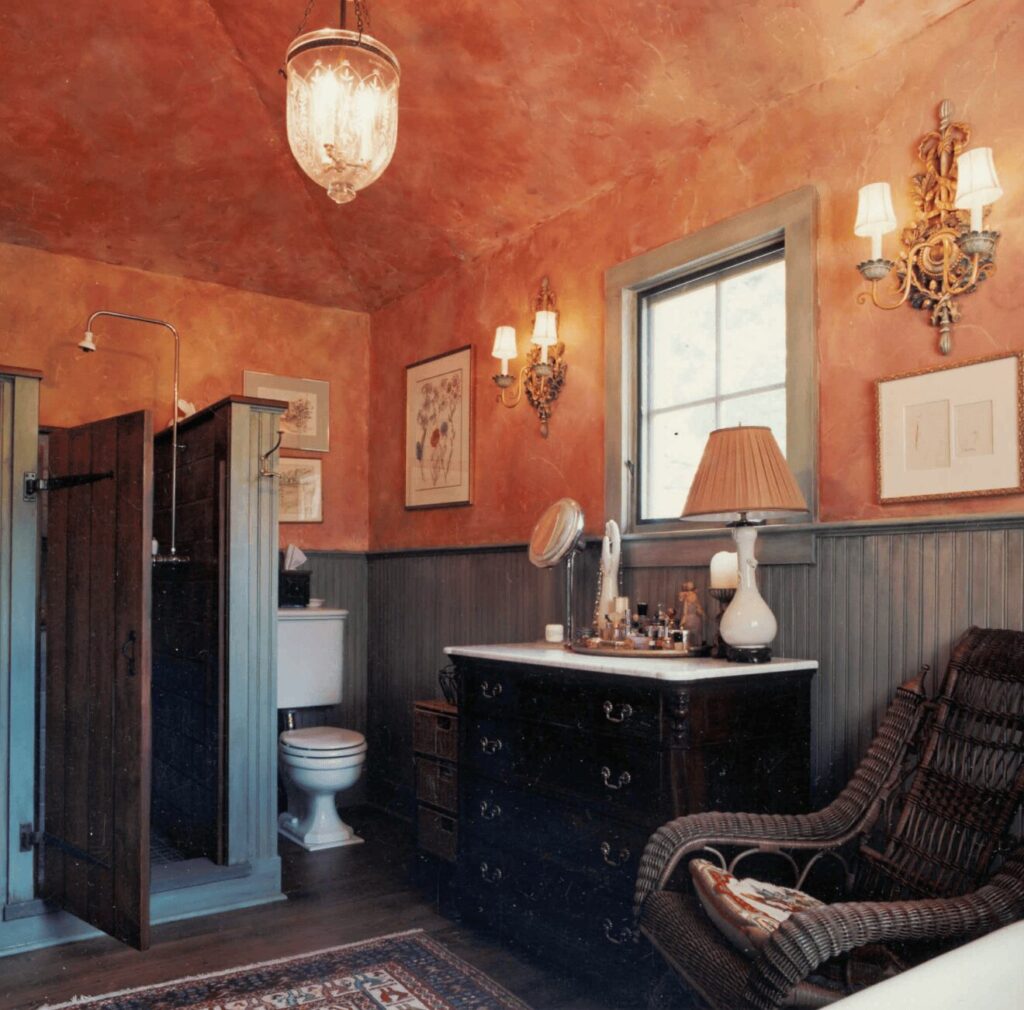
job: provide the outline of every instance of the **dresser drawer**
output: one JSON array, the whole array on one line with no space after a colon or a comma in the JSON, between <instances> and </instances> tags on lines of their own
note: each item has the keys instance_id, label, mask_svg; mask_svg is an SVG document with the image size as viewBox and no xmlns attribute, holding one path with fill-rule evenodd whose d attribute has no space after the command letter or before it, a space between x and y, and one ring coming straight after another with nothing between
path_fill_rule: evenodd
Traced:
<instances>
[{"instance_id":1,"label":"dresser drawer","mask_svg":"<svg viewBox=\"0 0 1024 1010\"><path fill-rule=\"evenodd\" d=\"M571 728L587 733L596 732L613 736L640 737L657 745L660 732L660 697L657 691L633 685L595 685L564 678L561 671L552 671L552 676L533 674L527 678L528 689L522 692L519 710L524 718Z\"/></svg>"},{"instance_id":2,"label":"dresser drawer","mask_svg":"<svg viewBox=\"0 0 1024 1010\"><path fill-rule=\"evenodd\" d=\"M413 742L414 751L420 754L455 761L458 753L458 720L454 707L438 703L414 705Z\"/></svg>"},{"instance_id":3,"label":"dresser drawer","mask_svg":"<svg viewBox=\"0 0 1024 1010\"><path fill-rule=\"evenodd\" d=\"M458 779L456 765L430 758L417 756L415 760L416 766L416 797L418 802L430 804L452 813L458 812Z\"/></svg>"},{"instance_id":4,"label":"dresser drawer","mask_svg":"<svg viewBox=\"0 0 1024 1010\"><path fill-rule=\"evenodd\" d=\"M516 715L523 678L519 672L504 665L493 665L482 664L469 667L460 667L460 686L461 708L468 714L488 718L512 716Z\"/></svg>"},{"instance_id":5,"label":"dresser drawer","mask_svg":"<svg viewBox=\"0 0 1024 1010\"><path fill-rule=\"evenodd\" d=\"M598 684L580 681L569 672L558 668L510 669L504 664L475 664L460 668L463 710L468 714L484 718L515 718L567 727L586 732L599 732L617 736L631 736L657 742L660 734L660 695L656 689L630 684Z\"/></svg>"},{"instance_id":6,"label":"dresser drawer","mask_svg":"<svg viewBox=\"0 0 1024 1010\"><path fill-rule=\"evenodd\" d=\"M503 920L504 932L510 939L548 959L571 965L572 969L607 980L611 971L617 968L637 979L653 959L652 949L641 937L630 910L619 907L596 912L586 909L569 907L552 914L549 910L538 907L510 908Z\"/></svg>"},{"instance_id":7,"label":"dresser drawer","mask_svg":"<svg viewBox=\"0 0 1024 1010\"><path fill-rule=\"evenodd\" d=\"M506 786L472 777L464 784L463 837L475 847L514 850L520 857L556 863L568 871L586 875L591 886L607 889L631 897L643 848L653 828L629 824L597 815L591 809L540 795L528 795Z\"/></svg>"},{"instance_id":8,"label":"dresser drawer","mask_svg":"<svg viewBox=\"0 0 1024 1010\"><path fill-rule=\"evenodd\" d=\"M598 811L614 812L622 816L645 820L662 812L661 770L662 766L662 752L630 744L624 741L574 735L564 731L560 734L548 734L546 743L557 750L558 758L549 762L545 767L542 780L545 787L571 795L581 802L593 801L598 804Z\"/></svg>"},{"instance_id":9,"label":"dresser drawer","mask_svg":"<svg viewBox=\"0 0 1024 1010\"><path fill-rule=\"evenodd\" d=\"M464 767L501 780L509 780L514 776L529 776L531 757L524 743L522 728L519 723L489 718L466 718L464 748L461 755L462 763ZM534 755L532 760L540 760L540 755Z\"/></svg>"},{"instance_id":10,"label":"dresser drawer","mask_svg":"<svg viewBox=\"0 0 1024 1010\"><path fill-rule=\"evenodd\" d=\"M465 857L467 871L461 883L462 895L470 900L470 912L501 931L508 938L521 942L538 933L564 947L575 948L578 953L603 959L615 955L617 948L628 948L635 958L637 937L631 909L632 891L615 893L595 887L586 875L531 857L517 857L499 849L473 845Z\"/></svg>"}]
</instances>

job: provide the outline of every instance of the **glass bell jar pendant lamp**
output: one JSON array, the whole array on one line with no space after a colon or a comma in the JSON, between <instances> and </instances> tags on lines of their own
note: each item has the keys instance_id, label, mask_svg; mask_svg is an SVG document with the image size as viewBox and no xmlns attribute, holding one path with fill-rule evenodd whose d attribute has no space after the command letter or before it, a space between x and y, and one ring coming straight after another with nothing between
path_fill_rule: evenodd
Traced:
<instances>
[{"instance_id":1,"label":"glass bell jar pendant lamp","mask_svg":"<svg viewBox=\"0 0 1024 1010\"><path fill-rule=\"evenodd\" d=\"M286 54L287 104L287 132L290 150L303 171L339 204L347 203L382 174L393 156L397 138L400 67L391 50L366 32L368 12L362 0L355 0L356 31L346 29L347 0L340 0L340 28L326 28L304 33L305 18Z\"/></svg>"}]
</instances>

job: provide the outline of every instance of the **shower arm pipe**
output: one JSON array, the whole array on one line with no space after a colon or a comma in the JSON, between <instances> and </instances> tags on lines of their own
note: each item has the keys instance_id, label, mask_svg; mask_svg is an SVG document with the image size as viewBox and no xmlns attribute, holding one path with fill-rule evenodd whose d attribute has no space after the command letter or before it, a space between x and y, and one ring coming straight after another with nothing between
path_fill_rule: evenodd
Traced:
<instances>
[{"instance_id":1,"label":"shower arm pipe","mask_svg":"<svg viewBox=\"0 0 1024 1010\"><path fill-rule=\"evenodd\" d=\"M90 315L86 327L86 332L91 332L93 323L97 318L108 317L159 326L169 330L174 339L172 426L171 472L171 512L170 557L176 559L176 507L177 487L179 388L180 360L180 335L172 324L164 320L110 310L97 310Z\"/></svg>"}]
</instances>

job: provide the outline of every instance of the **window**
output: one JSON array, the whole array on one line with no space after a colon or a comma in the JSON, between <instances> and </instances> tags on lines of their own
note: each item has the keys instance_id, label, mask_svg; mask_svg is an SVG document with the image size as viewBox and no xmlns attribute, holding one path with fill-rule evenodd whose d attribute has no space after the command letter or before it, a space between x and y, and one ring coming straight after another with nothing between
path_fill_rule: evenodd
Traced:
<instances>
[{"instance_id":1,"label":"window","mask_svg":"<svg viewBox=\"0 0 1024 1010\"><path fill-rule=\"evenodd\" d=\"M770 425L815 516L816 498L816 409L814 189L807 187L613 267L606 274L606 510L628 534L692 531L695 525L678 519L710 430L739 423Z\"/></svg>"},{"instance_id":2,"label":"window","mask_svg":"<svg viewBox=\"0 0 1024 1010\"><path fill-rule=\"evenodd\" d=\"M636 472L637 523L674 519L678 517L711 430L740 423L768 425L785 453L786 417L786 338L784 245L774 243L765 251L757 251L708 270L700 270L638 293L638 447Z\"/></svg>"}]
</instances>

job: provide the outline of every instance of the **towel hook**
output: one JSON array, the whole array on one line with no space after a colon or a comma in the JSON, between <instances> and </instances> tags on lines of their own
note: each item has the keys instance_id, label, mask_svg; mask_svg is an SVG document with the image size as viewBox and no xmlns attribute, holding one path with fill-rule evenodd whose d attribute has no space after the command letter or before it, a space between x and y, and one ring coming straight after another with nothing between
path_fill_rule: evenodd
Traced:
<instances>
[{"instance_id":1,"label":"towel hook","mask_svg":"<svg viewBox=\"0 0 1024 1010\"><path fill-rule=\"evenodd\" d=\"M272 447L265 453L260 456L259 476L272 478L280 475L277 472L269 469L268 462L270 456L279 449L283 436L283 430L277 431L277 439Z\"/></svg>"}]
</instances>

